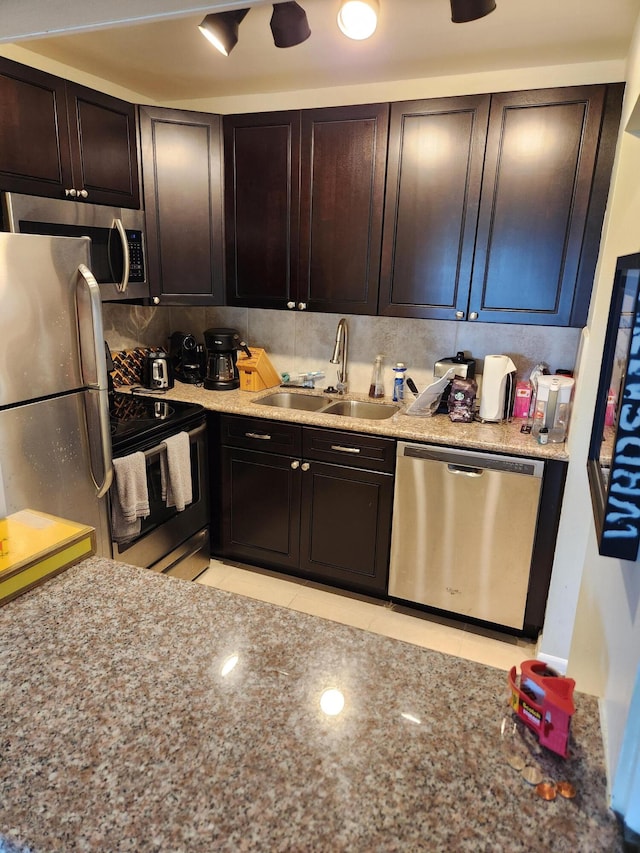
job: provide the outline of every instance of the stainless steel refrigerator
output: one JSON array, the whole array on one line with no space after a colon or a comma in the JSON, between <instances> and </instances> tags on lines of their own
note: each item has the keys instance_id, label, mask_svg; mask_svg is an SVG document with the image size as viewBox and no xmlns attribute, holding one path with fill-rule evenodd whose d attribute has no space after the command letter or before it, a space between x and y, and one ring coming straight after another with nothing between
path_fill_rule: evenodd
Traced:
<instances>
[{"instance_id":1,"label":"stainless steel refrigerator","mask_svg":"<svg viewBox=\"0 0 640 853\"><path fill-rule=\"evenodd\" d=\"M89 238L69 238L0 233L0 475L8 514L29 507L96 527L98 553L108 557L111 552L106 493L112 480L112 472L107 377L99 287L89 270Z\"/></svg>"}]
</instances>

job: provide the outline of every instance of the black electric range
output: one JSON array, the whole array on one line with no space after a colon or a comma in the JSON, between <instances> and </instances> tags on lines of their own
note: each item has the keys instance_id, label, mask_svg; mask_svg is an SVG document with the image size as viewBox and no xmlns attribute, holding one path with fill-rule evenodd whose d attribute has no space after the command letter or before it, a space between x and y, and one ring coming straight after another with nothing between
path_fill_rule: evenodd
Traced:
<instances>
[{"instance_id":1,"label":"black electric range","mask_svg":"<svg viewBox=\"0 0 640 853\"><path fill-rule=\"evenodd\" d=\"M139 450L147 449L160 442L168 436L184 430L188 431L205 421L205 410L201 405L177 401L152 398L112 391L109 395L111 432L113 455L117 457Z\"/></svg>"}]
</instances>

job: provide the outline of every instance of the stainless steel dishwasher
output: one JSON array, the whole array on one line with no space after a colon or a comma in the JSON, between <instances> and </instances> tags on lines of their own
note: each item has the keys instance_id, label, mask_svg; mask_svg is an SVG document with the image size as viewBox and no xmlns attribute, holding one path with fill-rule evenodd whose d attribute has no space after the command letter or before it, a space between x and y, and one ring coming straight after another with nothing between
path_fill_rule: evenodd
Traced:
<instances>
[{"instance_id":1,"label":"stainless steel dishwasher","mask_svg":"<svg viewBox=\"0 0 640 853\"><path fill-rule=\"evenodd\" d=\"M398 442L393 517L389 593L393 597L519 630L523 628L529 578L540 500L544 462L540 460Z\"/></svg>"}]
</instances>

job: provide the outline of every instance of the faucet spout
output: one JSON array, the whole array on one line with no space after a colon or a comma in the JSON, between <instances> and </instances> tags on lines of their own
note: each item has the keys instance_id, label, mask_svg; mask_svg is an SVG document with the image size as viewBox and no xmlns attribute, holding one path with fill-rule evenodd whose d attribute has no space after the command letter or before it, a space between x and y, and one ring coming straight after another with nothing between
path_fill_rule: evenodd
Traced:
<instances>
[{"instance_id":1,"label":"faucet spout","mask_svg":"<svg viewBox=\"0 0 640 853\"><path fill-rule=\"evenodd\" d=\"M339 365L337 373L337 389L339 394L343 394L347 391L348 377L348 372L347 368L348 360L348 330L347 323L345 318L341 318L337 326L335 343L332 357L330 363Z\"/></svg>"}]
</instances>

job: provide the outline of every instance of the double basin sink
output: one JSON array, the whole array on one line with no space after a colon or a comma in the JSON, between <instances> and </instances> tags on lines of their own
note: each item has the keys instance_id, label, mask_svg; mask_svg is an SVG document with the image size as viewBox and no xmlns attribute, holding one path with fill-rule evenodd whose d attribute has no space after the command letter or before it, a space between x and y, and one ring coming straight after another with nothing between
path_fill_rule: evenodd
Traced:
<instances>
[{"instance_id":1,"label":"double basin sink","mask_svg":"<svg viewBox=\"0 0 640 853\"><path fill-rule=\"evenodd\" d=\"M396 404L349 400L334 400L325 396L288 392L284 391L274 393L254 402L261 405L303 411L373 420L379 420L389 418L400 410L400 406Z\"/></svg>"}]
</instances>

